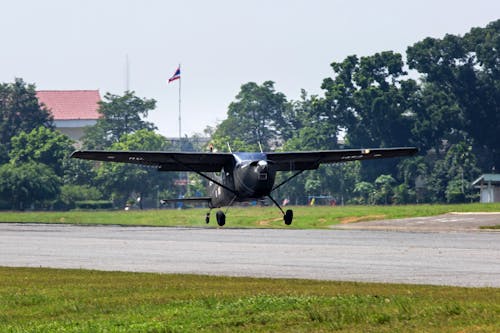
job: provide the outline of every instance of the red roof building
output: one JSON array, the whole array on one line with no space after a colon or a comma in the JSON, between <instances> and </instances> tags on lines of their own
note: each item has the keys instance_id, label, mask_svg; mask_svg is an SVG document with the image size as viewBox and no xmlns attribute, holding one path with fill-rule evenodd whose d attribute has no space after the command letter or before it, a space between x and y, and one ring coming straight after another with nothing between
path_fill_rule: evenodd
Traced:
<instances>
[{"instance_id":1,"label":"red roof building","mask_svg":"<svg viewBox=\"0 0 500 333\"><path fill-rule=\"evenodd\" d=\"M37 97L40 103L50 110L53 116L56 128L73 139L78 141L83 135L85 127L94 125L100 116L98 112L98 104L101 100L99 90L41 90L36 92Z\"/></svg>"}]
</instances>

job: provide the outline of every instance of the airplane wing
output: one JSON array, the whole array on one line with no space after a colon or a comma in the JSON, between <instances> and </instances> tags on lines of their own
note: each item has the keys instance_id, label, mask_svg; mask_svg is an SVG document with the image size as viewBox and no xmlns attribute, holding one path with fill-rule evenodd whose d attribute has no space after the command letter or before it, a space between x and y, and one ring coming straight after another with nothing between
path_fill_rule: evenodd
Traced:
<instances>
[{"instance_id":1,"label":"airplane wing","mask_svg":"<svg viewBox=\"0 0 500 333\"><path fill-rule=\"evenodd\" d=\"M151 166L157 167L159 171L184 171L207 172L220 172L223 166L232 164L233 159L233 155L229 153L197 153L175 152L158 152L136 151L76 151L72 153L71 158L75 158L100 161L128 163Z\"/></svg>"},{"instance_id":2,"label":"airplane wing","mask_svg":"<svg viewBox=\"0 0 500 333\"><path fill-rule=\"evenodd\" d=\"M317 169L320 164L327 164L344 162L358 160L364 160L386 158L404 156L410 156L417 153L418 149L414 147L401 147L399 148L385 148L363 149L350 149L323 151L295 152L274 152L266 154L269 162L273 164L277 171L291 171L310 170Z\"/></svg>"},{"instance_id":3,"label":"airplane wing","mask_svg":"<svg viewBox=\"0 0 500 333\"><path fill-rule=\"evenodd\" d=\"M157 167L159 171L184 171L207 172L216 172L221 171L222 167L232 165L234 157L231 153L205 153L128 151L76 151L70 157L75 158L100 161L128 163L152 166ZM363 160L385 158L403 156L410 156L417 153L419 149L412 147L396 148L353 149L322 151L296 152L274 152L266 153L268 161L273 164L275 169L279 171L309 170L316 169L322 164L337 163L358 160Z\"/></svg>"}]
</instances>

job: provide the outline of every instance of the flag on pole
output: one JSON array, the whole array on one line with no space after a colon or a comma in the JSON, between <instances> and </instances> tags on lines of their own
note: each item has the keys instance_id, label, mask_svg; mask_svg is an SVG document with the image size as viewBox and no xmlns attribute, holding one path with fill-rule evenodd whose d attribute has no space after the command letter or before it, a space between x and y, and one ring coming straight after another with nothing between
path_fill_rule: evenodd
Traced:
<instances>
[{"instance_id":1,"label":"flag on pole","mask_svg":"<svg viewBox=\"0 0 500 333\"><path fill-rule=\"evenodd\" d=\"M180 65L176 70L172 77L168 80L168 84L169 83L178 79L180 79L181 75L180 69Z\"/></svg>"}]
</instances>

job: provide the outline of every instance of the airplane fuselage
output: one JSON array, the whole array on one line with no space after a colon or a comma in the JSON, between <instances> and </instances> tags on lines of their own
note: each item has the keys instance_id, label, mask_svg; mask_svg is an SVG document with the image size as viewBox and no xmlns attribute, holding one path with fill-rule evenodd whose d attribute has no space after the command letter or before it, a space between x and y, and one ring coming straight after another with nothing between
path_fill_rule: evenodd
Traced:
<instances>
[{"instance_id":1,"label":"airplane fuselage","mask_svg":"<svg viewBox=\"0 0 500 333\"><path fill-rule=\"evenodd\" d=\"M211 203L211 207L220 207L229 205L233 202L239 202L259 199L268 196L271 192L274 185L276 173L271 164L264 153L234 153L234 164L225 166L220 173L213 175L213 179L225 186L223 187L211 181L209 183L209 195L212 199Z\"/></svg>"}]
</instances>

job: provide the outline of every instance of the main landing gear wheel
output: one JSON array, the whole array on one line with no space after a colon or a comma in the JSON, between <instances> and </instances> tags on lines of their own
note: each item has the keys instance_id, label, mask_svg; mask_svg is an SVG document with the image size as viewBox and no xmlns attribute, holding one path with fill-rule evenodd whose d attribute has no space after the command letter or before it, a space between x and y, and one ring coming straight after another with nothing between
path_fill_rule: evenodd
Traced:
<instances>
[{"instance_id":1,"label":"main landing gear wheel","mask_svg":"<svg viewBox=\"0 0 500 333\"><path fill-rule=\"evenodd\" d=\"M284 215L283 218L286 225L290 225L292 223L293 217L293 211L291 210L287 210Z\"/></svg>"},{"instance_id":2,"label":"main landing gear wheel","mask_svg":"<svg viewBox=\"0 0 500 333\"><path fill-rule=\"evenodd\" d=\"M219 210L216 214L216 219L219 226L223 226L225 225L225 221L226 217L223 211Z\"/></svg>"}]
</instances>

